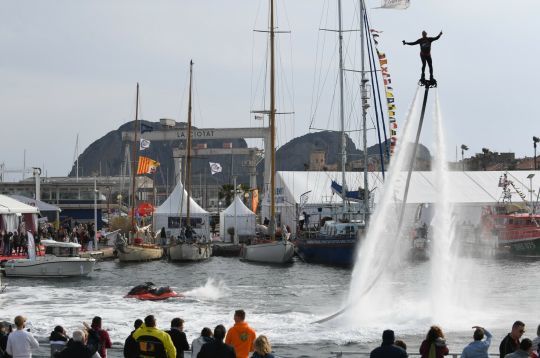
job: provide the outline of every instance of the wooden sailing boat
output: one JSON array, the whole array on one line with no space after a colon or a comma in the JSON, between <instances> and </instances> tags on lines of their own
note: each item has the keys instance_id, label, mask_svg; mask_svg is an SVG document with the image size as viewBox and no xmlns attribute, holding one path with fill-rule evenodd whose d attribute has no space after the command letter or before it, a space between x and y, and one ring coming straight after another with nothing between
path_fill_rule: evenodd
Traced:
<instances>
[{"instance_id":1,"label":"wooden sailing boat","mask_svg":"<svg viewBox=\"0 0 540 358\"><path fill-rule=\"evenodd\" d=\"M269 113L271 137L271 151L270 156L271 160L270 191L270 222L269 226L270 240L256 241L249 245L244 245L242 249L242 259L250 261L279 264L290 262L294 254L294 245L283 234L281 240L276 241L275 198L275 118L276 114L275 93L275 47L274 42L275 38L274 15L274 0L270 0L270 96L270 109Z\"/></svg>"},{"instance_id":2,"label":"wooden sailing boat","mask_svg":"<svg viewBox=\"0 0 540 358\"><path fill-rule=\"evenodd\" d=\"M116 242L115 246L119 260L123 262L129 262L146 261L159 259L163 256L163 251L161 247L147 242L150 230L150 225L142 228L137 227L135 219L136 197L136 188L137 156L138 140L137 135L139 131L138 122L139 84L137 84L136 99L136 107L134 125L134 139L132 153L133 153L132 164L132 171L131 210L131 231L132 237L129 243L119 236Z\"/></svg>"},{"instance_id":3,"label":"wooden sailing boat","mask_svg":"<svg viewBox=\"0 0 540 358\"><path fill-rule=\"evenodd\" d=\"M191 156L192 138L191 134L192 124L192 89L193 61L190 61L190 78L189 89L188 112L187 138L186 153L186 160L185 191L182 192L180 206L180 210L182 210L184 201L184 193L187 194L186 209L186 218L184 226L182 223L182 213L180 213L180 220L183 230L179 238L172 241L168 253L169 259L173 261L200 261L208 259L211 256L212 248L211 244L206 237L200 237L192 227L191 218Z\"/></svg>"}]
</instances>

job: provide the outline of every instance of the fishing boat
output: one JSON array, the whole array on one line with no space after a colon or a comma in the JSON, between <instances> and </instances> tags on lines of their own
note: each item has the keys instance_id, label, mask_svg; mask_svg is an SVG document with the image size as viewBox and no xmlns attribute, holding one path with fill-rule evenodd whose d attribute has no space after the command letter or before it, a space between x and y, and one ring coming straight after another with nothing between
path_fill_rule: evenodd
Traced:
<instances>
[{"instance_id":1,"label":"fishing boat","mask_svg":"<svg viewBox=\"0 0 540 358\"><path fill-rule=\"evenodd\" d=\"M482 241L490 243L500 250L508 249L513 254L528 256L540 256L540 214L534 213L521 190L504 174L499 181L499 186L503 189L502 199L497 205L484 207L481 218L481 235ZM522 198L523 204L512 203L511 187Z\"/></svg>"},{"instance_id":2,"label":"fishing boat","mask_svg":"<svg viewBox=\"0 0 540 358\"><path fill-rule=\"evenodd\" d=\"M270 158L271 162L270 185L270 208L269 237L267 240L254 240L249 244L244 244L241 253L242 260L257 262L276 264L282 264L290 262L294 255L294 246L289 240L287 235L282 235L281 240L276 240L275 199L276 191L275 178L276 174L275 165L275 119L276 115L275 92L275 36L274 13L274 1L270 0L270 24L269 28L270 42L270 107L269 113L271 149Z\"/></svg>"},{"instance_id":3,"label":"fishing boat","mask_svg":"<svg viewBox=\"0 0 540 358\"><path fill-rule=\"evenodd\" d=\"M131 220L131 238L127 239L121 236L116 236L115 247L119 261L124 262L134 262L155 260L160 259L163 255L163 248L150 242L149 232L151 224L140 229L136 224L135 218L136 208L136 181L135 179L137 172L136 160L139 146L138 135L140 131L138 118L139 104L139 84L137 84L136 93L136 106L134 124L134 139L132 151L133 155L132 161L131 192L131 210L130 214Z\"/></svg>"},{"instance_id":4,"label":"fishing boat","mask_svg":"<svg viewBox=\"0 0 540 358\"><path fill-rule=\"evenodd\" d=\"M360 73L360 84L363 154L363 185L356 190L351 190L346 180L347 154L347 139L345 123L344 84L344 72L349 70L345 69L343 51L343 37L341 0L338 0L338 31L339 55L338 72L339 94L339 120L341 139L340 157L341 177L341 183L336 180L332 180L329 190L341 198L341 207L339 211L332 219L321 224L318 231L299 230L294 241L297 253L305 262L347 267L353 265L355 261L355 254L359 241L364 237L374 199L368 185L367 118L369 91L367 83L366 73L374 74L373 61L368 61L370 69L365 69L365 53L369 45L366 37L367 19L363 2L361 0L360 27L361 67L360 71L354 71ZM382 158L381 165L385 164ZM379 142L379 146L383 145Z\"/></svg>"},{"instance_id":5,"label":"fishing boat","mask_svg":"<svg viewBox=\"0 0 540 358\"><path fill-rule=\"evenodd\" d=\"M80 258L79 253L81 245L69 242L59 242L52 240L42 240L41 244L45 246L45 254L41 256L30 255L29 259L11 259L2 263L3 271L4 275L8 277L49 277L53 278L60 277L74 277L87 276L93 271L96 261L94 258ZM29 252L35 252L35 248L29 245Z\"/></svg>"},{"instance_id":6,"label":"fishing boat","mask_svg":"<svg viewBox=\"0 0 540 358\"><path fill-rule=\"evenodd\" d=\"M186 209L186 214L185 221L180 212L180 221L181 230L179 235L171 237L171 243L168 249L168 258L172 261L201 261L209 259L212 254L212 247L209 235L208 236L200 235L195 228L195 220L191 221L191 209L192 205L191 192L191 159L192 137L191 133L192 129L192 91L193 69L193 61L190 61L190 81L189 85L187 133L189 133L187 140L186 151L186 170L184 182L186 189L181 191L180 200L180 211L184 208L184 202Z\"/></svg>"}]
</instances>

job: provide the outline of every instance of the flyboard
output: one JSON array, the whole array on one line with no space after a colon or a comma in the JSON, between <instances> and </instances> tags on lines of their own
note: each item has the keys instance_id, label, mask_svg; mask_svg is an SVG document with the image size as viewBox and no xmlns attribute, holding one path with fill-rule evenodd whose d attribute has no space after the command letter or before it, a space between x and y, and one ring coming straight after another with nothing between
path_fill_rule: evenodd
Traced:
<instances>
[{"instance_id":1,"label":"flyboard","mask_svg":"<svg viewBox=\"0 0 540 358\"><path fill-rule=\"evenodd\" d=\"M421 132L426 108L429 91L429 89L437 87L437 81L432 78L429 81L422 78L419 81L418 85L424 87L425 89L420 117L412 156L409 165L404 193L397 227L397 233L401 232L407 200L411 177L417 152ZM350 309L350 305L347 305L335 313L317 321L312 323L323 323L338 317ZM370 285L362 292L360 296L367 294L374 286L382 274L382 271L380 271Z\"/></svg>"}]
</instances>

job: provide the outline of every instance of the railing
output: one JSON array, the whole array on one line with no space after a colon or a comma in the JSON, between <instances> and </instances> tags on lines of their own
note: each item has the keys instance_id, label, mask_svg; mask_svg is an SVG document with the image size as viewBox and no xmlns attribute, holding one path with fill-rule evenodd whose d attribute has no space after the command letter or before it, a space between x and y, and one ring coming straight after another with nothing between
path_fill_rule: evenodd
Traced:
<instances>
[{"instance_id":1,"label":"railing","mask_svg":"<svg viewBox=\"0 0 540 358\"><path fill-rule=\"evenodd\" d=\"M336 358L341 358L346 356L365 357L369 357L371 352L367 351L332 351L331 354ZM446 357L455 358L459 358L461 355L461 353L455 353L450 352ZM421 357L420 353L411 353L407 352L408 356L411 357ZM488 353L489 358L490 357L499 357L499 354L493 353Z\"/></svg>"}]
</instances>

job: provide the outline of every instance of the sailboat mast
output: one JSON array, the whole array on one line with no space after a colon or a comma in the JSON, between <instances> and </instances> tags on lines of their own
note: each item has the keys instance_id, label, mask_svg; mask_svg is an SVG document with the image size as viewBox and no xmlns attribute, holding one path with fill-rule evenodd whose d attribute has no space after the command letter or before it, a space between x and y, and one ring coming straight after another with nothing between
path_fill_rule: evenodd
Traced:
<instances>
[{"instance_id":1,"label":"sailboat mast","mask_svg":"<svg viewBox=\"0 0 540 358\"><path fill-rule=\"evenodd\" d=\"M134 123L134 139L132 151L132 168L131 172L132 176L131 178L132 182L131 202L132 206L131 211L131 227L133 232L136 233L135 224L135 204L136 200L135 191L136 185L135 180L137 167L136 169L137 157L136 158L137 150L137 144L138 122L138 116L139 94L139 83L137 83L136 92L136 107Z\"/></svg>"},{"instance_id":2,"label":"sailboat mast","mask_svg":"<svg viewBox=\"0 0 540 358\"><path fill-rule=\"evenodd\" d=\"M275 231L276 227L275 216L275 141L275 117L276 113L275 94L275 57L274 48L275 44L274 17L274 0L270 0L270 111L269 116L271 136L271 167L270 194L271 201L270 236L273 241L275 238Z\"/></svg>"},{"instance_id":3,"label":"sailboat mast","mask_svg":"<svg viewBox=\"0 0 540 358\"><path fill-rule=\"evenodd\" d=\"M367 81L365 69L365 52L366 48L365 46L366 40L365 27L364 23L365 19L365 7L364 0L360 0L360 18L361 52L361 84L362 88L361 92L362 98L362 109L363 143L364 165L364 170L363 174L364 178L364 218L366 225L369 215L369 203L368 172L368 163L367 140L367 110L369 106L367 102L367 92L366 85Z\"/></svg>"},{"instance_id":4,"label":"sailboat mast","mask_svg":"<svg viewBox=\"0 0 540 358\"><path fill-rule=\"evenodd\" d=\"M187 138L186 159L187 163L186 182L187 199L186 206L186 224L190 226L190 208L191 186L191 145L192 138L191 134L192 128L192 74L193 62L191 59L190 64L190 79L189 88L188 111L188 127L187 131L188 135Z\"/></svg>"},{"instance_id":5,"label":"sailboat mast","mask_svg":"<svg viewBox=\"0 0 540 358\"><path fill-rule=\"evenodd\" d=\"M343 57L343 40L342 17L342 13L341 0L338 0L338 25L339 47L339 75L340 97L340 120L341 142L341 160L342 182L342 191L341 195L343 202L343 214L348 210L346 210L347 202L346 198L347 188L345 174L347 156L346 151L346 137L345 130L344 107L344 83L343 74L344 70Z\"/></svg>"}]
</instances>

